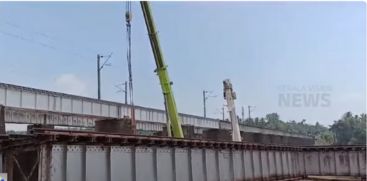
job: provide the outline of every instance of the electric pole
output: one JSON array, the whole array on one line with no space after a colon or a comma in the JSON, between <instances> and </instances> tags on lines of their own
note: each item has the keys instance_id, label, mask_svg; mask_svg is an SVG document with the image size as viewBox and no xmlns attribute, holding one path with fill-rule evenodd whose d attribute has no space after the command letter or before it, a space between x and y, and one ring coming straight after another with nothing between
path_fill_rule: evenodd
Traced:
<instances>
[{"instance_id":1,"label":"electric pole","mask_svg":"<svg viewBox=\"0 0 367 181\"><path fill-rule=\"evenodd\" d=\"M248 118L250 121L251 117L251 113L252 109L256 106L250 106L249 104L248 109Z\"/></svg>"},{"instance_id":2,"label":"electric pole","mask_svg":"<svg viewBox=\"0 0 367 181\"><path fill-rule=\"evenodd\" d=\"M101 55L97 54L97 83L98 95L98 99L99 101L101 97L100 86L100 69L101 71L100 66L100 56Z\"/></svg>"},{"instance_id":3,"label":"electric pole","mask_svg":"<svg viewBox=\"0 0 367 181\"><path fill-rule=\"evenodd\" d=\"M106 57L104 56L97 54L97 88L98 90L97 89L98 100L102 99L101 98L101 74L100 76L101 70L102 70L104 66L109 66L111 65L108 61L112 55L112 52L111 54L107 56L106 59L102 65L100 65L101 58L102 58Z\"/></svg>"},{"instance_id":4,"label":"electric pole","mask_svg":"<svg viewBox=\"0 0 367 181\"><path fill-rule=\"evenodd\" d=\"M225 109L224 111L225 107L223 104L222 109L222 120L225 121Z\"/></svg>"},{"instance_id":5,"label":"electric pole","mask_svg":"<svg viewBox=\"0 0 367 181\"><path fill-rule=\"evenodd\" d=\"M242 106L241 109L241 114L242 118L241 116L241 121L242 121L246 120L244 118L244 113L245 115L244 110L244 106Z\"/></svg>"},{"instance_id":6,"label":"electric pole","mask_svg":"<svg viewBox=\"0 0 367 181\"><path fill-rule=\"evenodd\" d=\"M126 80L124 84L125 86L125 91L124 89L125 97L125 105L127 105L127 88L128 84Z\"/></svg>"},{"instance_id":7,"label":"electric pole","mask_svg":"<svg viewBox=\"0 0 367 181\"><path fill-rule=\"evenodd\" d=\"M210 95L212 91L209 91L203 90L203 107L204 121L206 118L206 102L209 97L216 97L216 95L212 96L214 95Z\"/></svg>"},{"instance_id":8,"label":"electric pole","mask_svg":"<svg viewBox=\"0 0 367 181\"><path fill-rule=\"evenodd\" d=\"M204 119L206 119L206 102L207 98L206 95L207 91L203 90L203 109Z\"/></svg>"},{"instance_id":9,"label":"electric pole","mask_svg":"<svg viewBox=\"0 0 367 181\"><path fill-rule=\"evenodd\" d=\"M124 93L125 103L127 106L128 102L127 104L127 99L128 95L127 97L128 92L127 88L128 84L126 80L125 82L114 86L118 89L117 93L122 92ZM124 88L120 87L123 85L124 85Z\"/></svg>"}]
</instances>

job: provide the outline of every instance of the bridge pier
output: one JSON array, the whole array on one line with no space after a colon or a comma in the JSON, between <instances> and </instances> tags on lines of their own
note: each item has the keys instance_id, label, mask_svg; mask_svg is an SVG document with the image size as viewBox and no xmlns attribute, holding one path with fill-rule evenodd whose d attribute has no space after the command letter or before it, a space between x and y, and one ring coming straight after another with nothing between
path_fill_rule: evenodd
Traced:
<instances>
[{"instance_id":1,"label":"bridge pier","mask_svg":"<svg viewBox=\"0 0 367 181\"><path fill-rule=\"evenodd\" d=\"M6 134L5 123L5 107L2 105L0 105L0 134Z\"/></svg>"}]
</instances>

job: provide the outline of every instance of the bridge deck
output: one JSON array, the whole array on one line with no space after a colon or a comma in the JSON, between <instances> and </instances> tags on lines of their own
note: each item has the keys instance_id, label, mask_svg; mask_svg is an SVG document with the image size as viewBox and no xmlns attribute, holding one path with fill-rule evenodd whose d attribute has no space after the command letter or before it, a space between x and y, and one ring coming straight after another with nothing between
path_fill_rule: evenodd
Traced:
<instances>
[{"instance_id":1,"label":"bridge deck","mask_svg":"<svg viewBox=\"0 0 367 181\"><path fill-rule=\"evenodd\" d=\"M63 126L88 127L94 127L94 121L97 119L112 118L121 118L125 116L129 116L131 106L116 102L101 100L85 97L61 93L2 83L0 83L0 105L5 105L5 122L10 123L42 124L44 123L52 125ZM161 131L166 122L165 112L162 110L138 106L136 106L135 117L138 120L137 129L156 131ZM193 125L200 130L200 128L229 128L229 122L220 125L219 119L205 118L199 116L184 114L180 114L182 124L187 125ZM311 138L307 136L296 134L292 134L275 130L252 127L241 125L240 128L242 132L255 133L303 138Z\"/></svg>"}]
</instances>

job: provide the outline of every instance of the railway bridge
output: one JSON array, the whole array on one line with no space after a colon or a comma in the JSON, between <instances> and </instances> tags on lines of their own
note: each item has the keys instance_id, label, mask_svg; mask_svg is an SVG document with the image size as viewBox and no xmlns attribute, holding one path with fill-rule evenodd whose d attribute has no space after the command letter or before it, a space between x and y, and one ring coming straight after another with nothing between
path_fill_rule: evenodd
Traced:
<instances>
[{"instance_id":1,"label":"railway bridge","mask_svg":"<svg viewBox=\"0 0 367 181\"><path fill-rule=\"evenodd\" d=\"M339 180L366 180L366 146L290 146L255 144L240 142L228 142L160 137L132 135L109 134L97 132L59 130L47 129L33 129L29 135L19 137L14 135L0 137L0 171L7 173L9 181L127 181L229 181L301 180L324 176L337 176Z\"/></svg>"},{"instance_id":2,"label":"railway bridge","mask_svg":"<svg viewBox=\"0 0 367 181\"><path fill-rule=\"evenodd\" d=\"M44 124L58 126L93 128L95 125L95 120L113 118L121 118L130 114L130 106L125 104L120 103L67 94L4 83L0 83L0 105L3 105L3 114L0 114L0 121L7 123L34 124ZM240 125L240 129L248 140L250 142L289 144L313 145L313 138L304 135L292 134L280 131ZM166 113L162 110L139 106L135 106L135 117L137 121L137 130L144 132L154 132L163 131L163 127L166 126ZM179 113L183 125L187 125L194 126L196 133L200 134L206 129L230 129L230 124L229 122L211 118L206 118L198 116Z\"/></svg>"},{"instance_id":3,"label":"railway bridge","mask_svg":"<svg viewBox=\"0 0 367 181\"><path fill-rule=\"evenodd\" d=\"M182 139L153 136L116 134L92 131L47 129L33 128L25 135L0 135L0 171L7 174L9 181L117 181L123 180L132 181L227 181L252 180L300 180L323 176L351 176L353 180L366 180L366 145L330 146L305 146L309 144L296 144L296 141L313 140L306 136L240 125L240 129L248 134L257 134L263 140L270 140L275 137L283 137L294 142L264 142L255 140L256 143L224 141L215 141L195 139ZM7 123L34 124L86 128L94 128L96 120L115 118L121 118L128 115L130 107L124 104L43 90L8 84L0 83L0 121ZM155 132L163 130L165 125L165 115L163 110L154 109L136 106L137 130ZM229 129L229 123L210 118L206 119L195 115L179 114L184 125L194 126L196 133L207 129Z\"/></svg>"}]
</instances>

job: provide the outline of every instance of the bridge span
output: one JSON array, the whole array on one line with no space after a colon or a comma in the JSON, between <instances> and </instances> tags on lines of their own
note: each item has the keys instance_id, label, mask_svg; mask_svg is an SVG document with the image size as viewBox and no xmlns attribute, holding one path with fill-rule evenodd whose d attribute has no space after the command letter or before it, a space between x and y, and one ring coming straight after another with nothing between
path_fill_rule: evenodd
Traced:
<instances>
[{"instance_id":1,"label":"bridge span","mask_svg":"<svg viewBox=\"0 0 367 181\"><path fill-rule=\"evenodd\" d=\"M0 163L0 171L7 173L9 181L127 181L237 181L302 180L317 176L344 176L337 180L347 180L345 176L352 176L354 180L366 180L366 146L307 146L309 147L252 144L241 142L224 142L188 139L179 139L163 137L111 134L94 132L42 129L33 129L30 134L20 137L9 135L9 137L0 137Z\"/></svg>"},{"instance_id":2,"label":"bridge span","mask_svg":"<svg viewBox=\"0 0 367 181\"><path fill-rule=\"evenodd\" d=\"M98 119L113 118L121 118L125 116L129 116L131 106L121 103L67 94L4 83L0 83L0 105L4 105L4 111L3 120L7 123L42 124L61 126L83 127L90 128L94 127L94 121ZM166 116L163 110L139 106L135 106L135 117L137 120L137 130L162 131L166 123ZM229 129L229 122L224 122L218 119L209 118L205 118L198 116L180 113L180 117L183 125L190 125L195 126L195 131L199 132L204 129L213 128ZM274 135L288 137L310 139L310 137L303 135L286 133L280 131L240 125L240 130L246 133L250 133L266 135Z\"/></svg>"}]
</instances>

